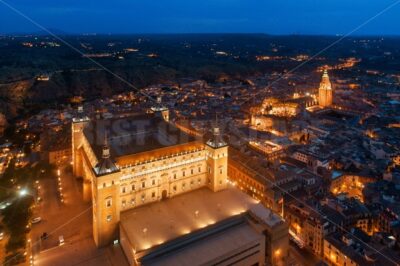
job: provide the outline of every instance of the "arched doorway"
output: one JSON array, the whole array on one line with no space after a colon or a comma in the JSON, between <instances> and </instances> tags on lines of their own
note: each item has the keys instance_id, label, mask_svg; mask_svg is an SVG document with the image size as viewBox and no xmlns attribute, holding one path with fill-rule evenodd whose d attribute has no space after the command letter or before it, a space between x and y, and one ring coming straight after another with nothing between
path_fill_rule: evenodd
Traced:
<instances>
[{"instance_id":1,"label":"arched doorway","mask_svg":"<svg viewBox=\"0 0 400 266\"><path fill-rule=\"evenodd\" d=\"M162 193L162 200L167 199L167 190L163 190Z\"/></svg>"}]
</instances>

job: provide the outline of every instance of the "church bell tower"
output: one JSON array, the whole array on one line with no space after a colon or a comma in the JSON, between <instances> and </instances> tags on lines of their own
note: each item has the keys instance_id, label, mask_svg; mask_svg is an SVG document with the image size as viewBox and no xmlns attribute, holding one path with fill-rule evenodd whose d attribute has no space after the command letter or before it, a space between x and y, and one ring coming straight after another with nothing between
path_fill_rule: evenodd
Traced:
<instances>
[{"instance_id":1,"label":"church bell tower","mask_svg":"<svg viewBox=\"0 0 400 266\"><path fill-rule=\"evenodd\" d=\"M323 107L328 107L332 105L332 101L333 101L332 97L333 97L332 87L327 70L325 69L323 73L322 80L320 84L318 98L319 106L325 108Z\"/></svg>"}]
</instances>

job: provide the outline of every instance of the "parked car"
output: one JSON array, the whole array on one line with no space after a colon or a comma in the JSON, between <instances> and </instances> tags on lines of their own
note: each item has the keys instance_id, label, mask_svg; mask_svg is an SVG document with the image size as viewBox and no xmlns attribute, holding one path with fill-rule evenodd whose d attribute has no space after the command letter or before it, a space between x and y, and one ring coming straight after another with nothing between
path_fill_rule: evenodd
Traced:
<instances>
[{"instance_id":1,"label":"parked car","mask_svg":"<svg viewBox=\"0 0 400 266\"><path fill-rule=\"evenodd\" d=\"M32 224L35 224L41 222L41 217L35 217L37 218L33 218L31 221Z\"/></svg>"},{"instance_id":2,"label":"parked car","mask_svg":"<svg viewBox=\"0 0 400 266\"><path fill-rule=\"evenodd\" d=\"M62 235L60 235L59 238L59 246L61 246L65 244L64 239Z\"/></svg>"}]
</instances>

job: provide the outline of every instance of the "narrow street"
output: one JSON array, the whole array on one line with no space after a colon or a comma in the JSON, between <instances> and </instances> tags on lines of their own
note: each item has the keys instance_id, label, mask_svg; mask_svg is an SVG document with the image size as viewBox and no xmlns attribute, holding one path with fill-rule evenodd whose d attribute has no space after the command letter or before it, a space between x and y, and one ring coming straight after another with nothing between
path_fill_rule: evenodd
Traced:
<instances>
[{"instance_id":1,"label":"narrow street","mask_svg":"<svg viewBox=\"0 0 400 266\"><path fill-rule=\"evenodd\" d=\"M309 251L303 248L304 249L299 248L296 244L291 241L290 240L289 251L290 255L294 258L293 264L289 265L296 266L314 266L321 260L318 258L313 254Z\"/></svg>"}]
</instances>

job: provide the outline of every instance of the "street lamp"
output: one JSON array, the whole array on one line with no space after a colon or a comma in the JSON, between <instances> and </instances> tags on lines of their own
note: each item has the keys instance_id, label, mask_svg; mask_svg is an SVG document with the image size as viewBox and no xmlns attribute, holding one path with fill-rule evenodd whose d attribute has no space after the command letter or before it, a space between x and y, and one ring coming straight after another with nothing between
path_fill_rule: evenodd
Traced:
<instances>
[{"instance_id":1,"label":"street lamp","mask_svg":"<svg viewBox=\"0 0 400 266\"><path fill-rule=\"evenodd\" d=\"M26 189L22 189L20 190L19 191L19 196L23 197L28 194L28 191Z\"/></svg>"}]
</instances>

